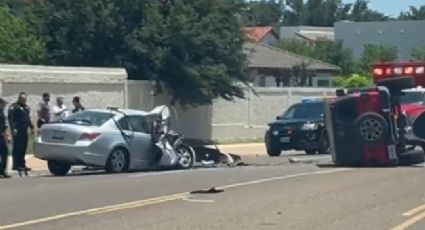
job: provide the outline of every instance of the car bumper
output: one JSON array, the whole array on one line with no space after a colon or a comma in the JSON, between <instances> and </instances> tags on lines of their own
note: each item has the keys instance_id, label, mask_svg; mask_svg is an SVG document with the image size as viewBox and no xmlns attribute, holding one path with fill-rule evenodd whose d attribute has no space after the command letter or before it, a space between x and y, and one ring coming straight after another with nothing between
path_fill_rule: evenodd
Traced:
<instances>
[{"instance_id":1,"label":"car bumper","mask_svg":"<svg viewBox=\"0 0 425 230\"><path fill-rule=\"evenodd\" d=\"M96 153L90 150L90 143L85 143L81 142L74 145L59 144L53 143L46 143L36 142L34 145L34 157L44 160L52 160L61 162L65 162L69 164L76 165L84 165L101 166L105 166L106 158L105 154Z\"/></svg>"},{"instance_id":2,"label":"car bumper","mask_svg":"<svg viewBox=\"0 0 425 230\"><path fill-rule=\"evenodd\" d=\"M320 149L320 138L316 131L299 131L294 133L290 136L284 135L274 135L270 134L269 138L269 142L270 144L283 150L316 150Z\"/></svg>"}]
</instances>

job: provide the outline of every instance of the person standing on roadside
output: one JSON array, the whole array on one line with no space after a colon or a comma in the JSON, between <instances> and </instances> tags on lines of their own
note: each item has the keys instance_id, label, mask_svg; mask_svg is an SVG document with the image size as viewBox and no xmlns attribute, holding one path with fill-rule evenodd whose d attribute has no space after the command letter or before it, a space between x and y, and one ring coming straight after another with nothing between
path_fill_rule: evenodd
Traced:
<instances>
[{"instance_id":1,"label":"person standing on roadside","mask_svg":"<svg viewBox=\"0 0 425 230\"><path fill-rule=\"evenodd\" d=\"M8 142L10 141L8 137L6 132L7 128L6 121L6 117L4 111L5 107L7 103L4 99L0 98L0 178L10 178L6 171L7 169L8 155L9 153L7 143Z\"/></svg>"},{"instance_id":2,"label":"person standing on roadside","mask_svg":"<svg viewBox=\"0 0 425 230\"><path fill-rule=\"evenodd\" d=\"M26 93L21 92L18 97L18 101L10 105L8 113L8 117L10 128L12 135L13 145L12 149L13 163L13 170L24 171L30 171L31 169L26 166L25 155L27 150L28 142L28 129L31 128L31 134L34 134L34 127L30 115L30 108L27 104L27 97Z\"/></svg>"},{"instance_id":3,"label":"person standing on roadside","mask_svg":"<svg viewBox=\"0 0 425 230\"><path fill-rule=\"evenodd\" d=\"M68 110L66 106L65 106L63 101L63 97L57 97L56 100L56 104L52 109L53 117L52 115L51 121L56 122L56 121L60 121L67 117L68 115Z\"/></svg>"},{"instance_id":4,"label":"person standing on roadside","mask_svg":"<svg viewBox=\"0 0 425 230\"><path fill-rule=\"evenodd\" d=\"M77 97L74 97L72 101L74 108L72 111L72 113L75 113L80 112L85 110L85 109L82 105L80 101L80 97L76 96Z\"/></svg>"},{"instance_id":5,"label":"person standing on roadside","mask_svg":"<svg viewBox=\"0 0 425 230\"><path fill-rule=\"evenodd\" d=\"M50 122L50 107L49 103L50 99L50 94L46 92L47 93L43 93L42 97L42 101L39 104L39 109L37 112L38 115L37 128L41 128L42 125L47 123Z\"/></svg>"}]
</instances>

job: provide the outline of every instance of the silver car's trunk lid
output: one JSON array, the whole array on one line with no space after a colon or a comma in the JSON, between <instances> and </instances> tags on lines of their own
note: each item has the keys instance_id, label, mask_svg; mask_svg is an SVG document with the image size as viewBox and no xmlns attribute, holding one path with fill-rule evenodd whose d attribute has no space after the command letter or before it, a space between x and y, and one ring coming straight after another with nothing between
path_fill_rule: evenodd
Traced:
<instances>
[{"instance_id":1,"label":"silver car's trunk lid","mask_svg":"<svg viewBox=\"0 0 425 230\"><path fill-rule=\"evenodd\" d=\"M70 124L58 123L56 124L47 124L43 125L40 133L42 142L48 143L69 144L73 144L80 140L83 134L93 132L93 127L79 125L75 124Z\"/></svg>"}]
</instances>

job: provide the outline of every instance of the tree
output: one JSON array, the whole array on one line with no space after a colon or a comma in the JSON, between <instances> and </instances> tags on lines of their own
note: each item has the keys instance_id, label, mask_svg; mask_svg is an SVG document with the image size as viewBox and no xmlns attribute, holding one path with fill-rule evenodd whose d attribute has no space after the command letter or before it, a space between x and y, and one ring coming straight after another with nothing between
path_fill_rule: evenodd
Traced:
<instances>
[{"instance_id":1,"label":"tree","mask_svg":"<svg viewBox=\"0 0 425 230\"><path fill-rule=\"evenodd\" d=\"M418 48L413 50L411 55L413 59L418 60L420 60L425 61L425 46Z\"/></svg>"},{"instance_id":2,"label":"tree","mask_svg":"<svg viewBox=\"0 0 425 230\"><path fill-rule=\"evenodd\" d=\"M12 15L8 8L3 6L4 7L0 7L0 63L23 64L21 63L32 64L42 62L45 54L44 45L42 41L38 38L30 34L27 28L27 24L22 20Z\"/></svg>"},{"instance_id":3,"label":"tree","mask_svg":"<svg viewBox=\"0 0 425 230\"><path fill-rule=\"evenodd\" d=\"M400 13L399 18L399 19L404 20L425 20L425 5L418 7L410 6L409 8L411 9L407 12L404 12Z\"/></svg>"},{"instance_id":4,"label":"tree","mask_svg":"<svg viewBox=\"0 0 425 230\"><path fill-rule=\"evenodd\" d=\"M243 13L246 26L272 26L279 25L281 21L283 14L283 0L278 1L272 0L263 0L259 1L251 1L245 4Z\"/></svg>"},{"instance_id":5,"label":"tree","mask_svg":"<svg viewBox=\"0 0 425 230\"><path fill-rule=\"evenodd\" d=\"M186 105L195 105L211 104L213 99L219 97L231 100L235 97L243 97L243 91L233 83L238 82L247 82L248 76L246 59L243 53L243 35L238 15L241 14L240 1L212 0L165 0L161 1L127 0L114 1L108 0L80 0L76 1L62 0L45 0L45 3L38 5L37 9L43 17L43 26L41 30L46 40L50 63L58 65L112 67L125 67L131 79L139 79L152 80L156 82L159 90L165 87L171 95L171 102Z\"/></svg>"},{"instance_id":6,"label":"tree","mask_svg":"<svg viewBox=\"0 0 425 230\"><path fill-rule=\"evenodd\" d=\"M150 4L145 25L135 30L129 38L130 46L134 56L141 57L144 64L143 71L149 78L164 82L172 97L172 103L178 102L184 105L189 104L194 105L211 104L214 98L221 97L227 100L231 100L235 97L243 97L243 91L233 84L237 81L247 83L248 76L246 58L243 52L244 35L241 29L241 23L237 20L234 12L238 10L232 2L227 0L175 0L171 5L166 15L162 14L160 5L156 3Z\"/></svg>"},{"instance_id":7,"label":"tree","mask_svg":"<svg viewBox=\"0 0 425 230\"><path fill-rule=\"evenodd\" d=\"M333 26L335 22L343 20L360 21L380 21L389 20L390 18L382 13L369 9L368 5L370 1L364 0L357 0L352 4L346 4L341 0L309 0L305 1L301 0L287 0L284 15L284 25L289 26L297 26L301 25L314 26Z\"/></svg>"},{"instance_id":8,"label":"tree","mask_svg":"<svg viewBox=\"0 0 425 230\"><path fill-rule=\"evenodd\" d=\"M353 74L348 76L342 77L337 77L334 82L335 85L339 87L346 88L355 88L364 87L372 84L371 78L368 76L356 74Z\"/></svg>"},{"instance_id":9,"label":"tree","mask_svg":"<svg viewBox=\"0 0 425 230\"><path fill-rule=\"evenodd\" d=\"M398 58L397 57L397 49L396 47L392 47L386 46L382 44L367 44L364 46L364 50L360 60L360 67L362 72L368 75L371 71L371 65L376 62L388 62L393 61Z\"/></svg>"},{"instance_id":10,"label":"tree","mask_svg":"<svg viewBox=\"0 0 425 230\"><path fill-rule=\"evenodd\" d=\"M358 22L367 21L385 21L390 19L389 17L384 15L384 14L377 11L372 10L368 8L369 1L367 0L356 0L352 7L351 15L350 16L350 20Z\"/></svg>"}]
</instances>

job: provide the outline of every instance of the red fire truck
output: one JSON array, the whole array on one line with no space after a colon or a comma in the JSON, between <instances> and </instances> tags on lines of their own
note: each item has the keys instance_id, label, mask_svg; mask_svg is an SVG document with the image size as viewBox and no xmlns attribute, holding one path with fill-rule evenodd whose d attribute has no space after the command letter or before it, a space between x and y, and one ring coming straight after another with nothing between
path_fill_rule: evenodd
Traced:
<instances>
[{"instance_id":1,"label":"red fire truck","mask_svg":"<svg viewBox=\"0 0 425 230\"><path fill-rule=\"evenodd\" d=\"M372 165L377 166L394 166L399 164L400 160L409 150L418 145L424 147L425 133L425 106L419 101L407 101L412 92L417 92L413 88L420 86L425 86L425 62L404 62L402 63L381 63L373 65L373 76L375 86L371 87L337 92L338 98L327 104L326 115L326 124L332 151L332 158L337 165L350 166Z\"/></svg>"}]
</instances>

